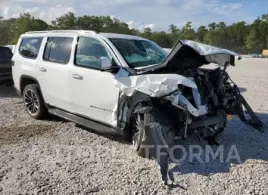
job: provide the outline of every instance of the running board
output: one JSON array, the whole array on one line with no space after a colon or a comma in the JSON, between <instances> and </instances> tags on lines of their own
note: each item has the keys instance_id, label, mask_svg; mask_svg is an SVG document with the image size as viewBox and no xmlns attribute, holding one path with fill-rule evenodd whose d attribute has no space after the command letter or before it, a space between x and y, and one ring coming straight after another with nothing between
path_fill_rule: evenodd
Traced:
<instances>
[{"instance_id":1,"label":"running board","mask_svg":"<svg viewBox=\"0 0 268 195\"><path fill-rule=\"evenodd\" d=\"M52 108L47 111L51 114L59 117L69 121L74 122L80 125L91 129L97 131L101 133L116 134L121 134L115 130L111 127L93 121L67 112L59 109Z\"/></svg>"}]
</instances>

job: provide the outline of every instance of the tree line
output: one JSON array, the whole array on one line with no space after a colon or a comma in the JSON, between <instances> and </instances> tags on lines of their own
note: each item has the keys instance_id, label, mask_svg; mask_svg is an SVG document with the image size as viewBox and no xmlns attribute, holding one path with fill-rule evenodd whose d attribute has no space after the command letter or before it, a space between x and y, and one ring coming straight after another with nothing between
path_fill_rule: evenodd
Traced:
<instances>
[{"instance_id":1,"label":"tree line","mask_svg":"<svg viewBox=\"0 0 268 195\"><path fill-rule=\"evenodd\" d=\"M77 17L75 14L70 12L56 19L49 24L42 20L31 16L29 13L21 14L19 18L12 18L8 20L5 20L0 17L0 45L11 44L16 44L17 41L20 35L28 31L57 30L74 30L78 29L89 30L93 30L99 32L105 32L127 34L140 36L151 40L157 43L162 47L168 48L172 48L178 39L188 39L232 50L242 54L255 53L261 53L263 49L268 49L268 14L265 14L257 18L252 24L248 24L244 21L231 24L232 25L227 25L223 22L207 24L209 26L200 26L197 30L193 29L191 22L187 22L182 28L179 28L173 24L169 25L169 32L161 31L153 31L149 28L145 28L142 32L136 29L129 28L128 24L117 19L113 19L108 16L92 16L86 15Z\"/></svg>"}]
</instances>

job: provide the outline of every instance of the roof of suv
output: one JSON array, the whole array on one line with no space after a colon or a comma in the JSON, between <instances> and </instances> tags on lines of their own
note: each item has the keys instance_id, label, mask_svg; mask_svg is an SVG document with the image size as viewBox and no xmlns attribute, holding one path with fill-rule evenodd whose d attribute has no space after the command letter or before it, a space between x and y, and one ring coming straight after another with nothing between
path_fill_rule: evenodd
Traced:
<instances>
[{"instance_id":1,"label":"roof of suv","mask_svg":"<svg viewBox=\"0 0 268 195\"><path fill-rule=\"evenodd\" d=\"M108 38L121 38L130 39L145 40L144 38L136 36L123 34L111 33L98 33L94 31L84 30L51 30L47 31L34 31L26 32L26 33L22 35L22 37L37 36L44 36L50 34L55 34L60 35L58 34L71 35L90 35L94 34Z\"/></svg>"},{"instance_id":2,"label":"roof of suv","mask_svg":"<svg viewBox=\"0 0 268 195\"><path fill-rule=\"evenodd\" d=\"M147 39L140 37L131 35L123 34L109 33L100 33L100 35L105 37L108 38L119 38L130 39L145 40Z\"/></svg>"}]
</instances>

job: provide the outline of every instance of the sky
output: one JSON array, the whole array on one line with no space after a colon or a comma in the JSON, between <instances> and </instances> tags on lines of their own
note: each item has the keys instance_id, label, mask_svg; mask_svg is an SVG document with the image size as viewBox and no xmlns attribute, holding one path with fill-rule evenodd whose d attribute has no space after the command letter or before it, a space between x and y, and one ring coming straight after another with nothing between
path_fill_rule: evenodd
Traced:
<instances>
[{"instance_id":1,"label":"sky","mask_svg":"<svg viewBox=\"0 0 268 195\"><path fill-rule=\"evenodd\" d=\"M86 15L103 15L117 18L124 22L128 23L129 27L141 30L146 27L150 27L154 30L168 30L168 26L171 24L181 27L190 20L195 28L201 25L207 25L212 22L220 22L222 21L228 24L241 21L245 21L250 23L263 14L268 14L268 0L200 0L0 0L0 16L2 16L6 19L13 17L18 17L22 13L28 12L34 16L43 20L49 23L56 18L68 12L74 12L77 16Z\"/></svg>"}]
</instances>

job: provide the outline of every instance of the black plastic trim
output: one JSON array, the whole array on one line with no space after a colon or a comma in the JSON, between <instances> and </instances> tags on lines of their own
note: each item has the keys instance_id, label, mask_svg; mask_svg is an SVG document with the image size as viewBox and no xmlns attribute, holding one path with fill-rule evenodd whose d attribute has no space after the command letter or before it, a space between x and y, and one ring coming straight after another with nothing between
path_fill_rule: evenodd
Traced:
<instances>
[{"instance_id":1,"label":"black plastic trim","mask_svg":"<svg viewBox=\"0 0 268 195\"><path fill-rule=\"evenodd\" d=\"M48 110L50 114L55 115L69 121L71 121L81 125L102 133L115 134L122 135L122 133L121 133L113 128L113 127L108 126L99 122L94 121L91 119L90 119L70 113L66 111L61 110L56 108L52 108Z\"/></svg>"}]
</instances>

